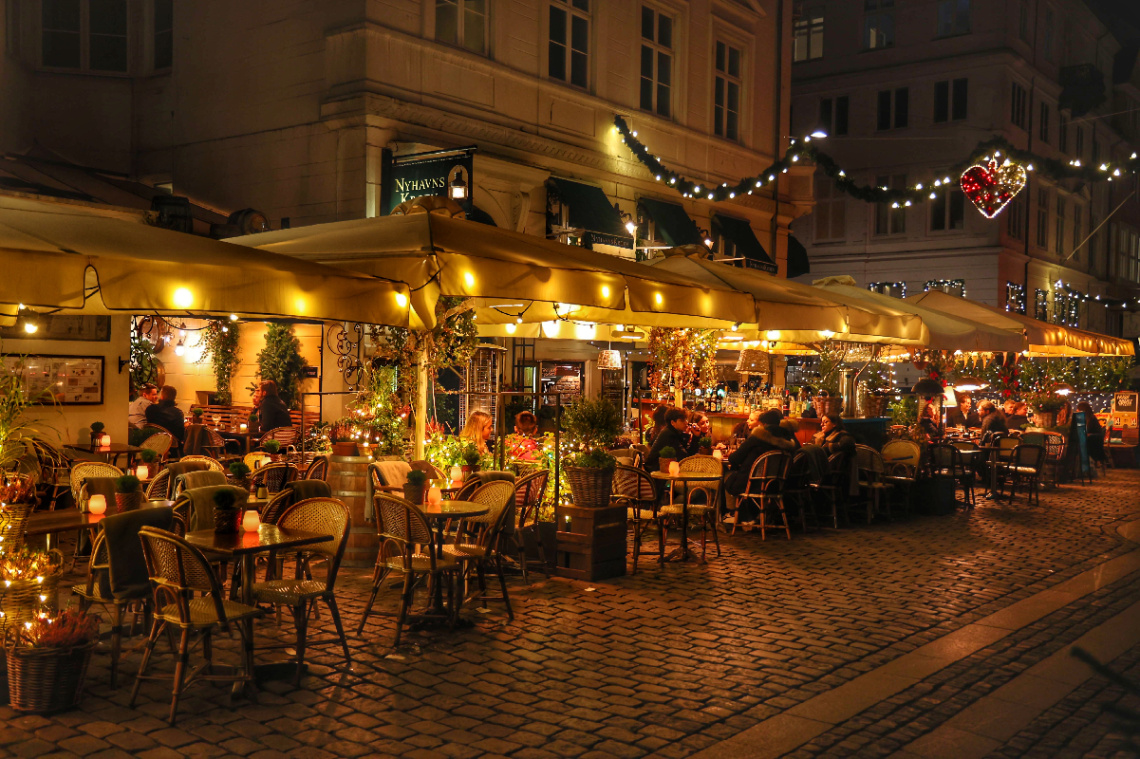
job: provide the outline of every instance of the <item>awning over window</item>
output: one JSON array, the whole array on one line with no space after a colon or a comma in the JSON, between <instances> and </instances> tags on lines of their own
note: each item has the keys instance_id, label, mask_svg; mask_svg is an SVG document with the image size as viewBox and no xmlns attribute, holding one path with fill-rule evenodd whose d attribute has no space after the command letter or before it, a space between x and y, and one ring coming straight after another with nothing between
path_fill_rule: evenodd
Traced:
<instances>
[{"instance_id":1,"label":"awning over window","mask_svg":"<svg viewBox=\"0 0 1140 759\"><path fill-rule=\"evenodd\" d=\"M680 205L644 197L638 200L639 205L655 224L658 237L664 242L673 247L691 244L702 244L703 240L696 225Z\"/></svg>"},{"instance_id":2,"label":"awning over window","mask_svg":"<svg viewBox=\"0 0 1140 759\"><path fill-rule=\"evenodd\" d=\"M810 266L807 252L805 248L793 235L789 235L788 240L788 251L787 278L793 278L810 273Z\"/></svg>"},{"instance_id":3,"label":"awning over window","mask_svg":"<svg viewBox=\"0 0 1140 759\"><path fill-rule=\"evenodd\" d=\"M775 274L778 268L768 255L766 251L755 235L748 221L717 214L713 216L713 222L724 236L734 244L737 255L746 259L743 263L746 268L757 269Z\"/></svg>"},{"instance_id":4,"label":"awning over window","mask_svg":"<svg viewBox=\"0 0 1140 759\"><path fill-rule=\"evenodd\" d=\"M588 232L593 243L629 248L633 248L633 239L624 226L618 212L610 202L601 188L561 178L551 178L550 183L560 199L569 209L569 226L582 228Z\"/></svg>"}]
</instances>

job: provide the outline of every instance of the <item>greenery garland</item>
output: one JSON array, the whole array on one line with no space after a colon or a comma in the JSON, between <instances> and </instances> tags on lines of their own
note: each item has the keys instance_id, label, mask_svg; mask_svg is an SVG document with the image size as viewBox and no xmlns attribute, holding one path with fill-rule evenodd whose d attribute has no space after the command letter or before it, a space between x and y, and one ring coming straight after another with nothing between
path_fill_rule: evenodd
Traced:
<instances>
[{"instance_id":1,"label":"greenery garland","mask_svg":"<svg viewBox=\"0 0 1140 759\"><path fill-rule=\"evenodd\" d=\"M755 175L742 178L735 183L712 186L693 181L668 167L641 142L622 116L615 114L614 123L625 144L658 181L664 181L684 197L703 197L709 200L721 201L752 192L770 183L800 160L812 162L836 183L837 187L856 199L870 203L894 203L908 205L929 200L934 191L948 183L957 186L960 174L971 166L1003 155L1027 169L1054 181L1079 180L1086 182L1109 181L1127 174L1135 174L1140 167L1136 152L1121 164L1105 162L1095 166L1086 166L1077 161L1066 162L1040 156L1030 151L1018 149L1003 137L997 136L978 143L968 157L928 183L921 183L905 188L886 188L859 184L851 179L830 155L816 147L809 135L800 140L792 139L783 157Z\"/></svg>"},{"instance_id":2,"label":"greenery garland","mask_svg":"<svg viewBox=\"0 0 1140 759\"><path fill-rule=\"evenodd\" d=\"M471 359L479 343L472 302L460 297L445 296L439 298L435 307L436 327L427 333L400 327L385 327L386 343L377 351L377 357L397 366L396 394L401 405L414 405L416 382L415 364L421 351L426 351L429 371L435 372L446 367L466 365Z\"/></svg>"},{"instance_id":3,"label":"greenery garland","mask_svg":"<svg viewBox=\"0 0 1140 759\"><path fill-rule=\"evenodd\" d=\"M157 380L157 374L158 360L155 355L154 345L147 339L132 331L130 346L130 357L129 368L130 386L129 393L132 400L138 397L143 386L148 383L155 384Z\"/></svg>"},{"instance_id":4,"label":"greenery garland","mask_svg":"<svg viewBox=\"0 0 1140 759\"><path fill-rule=\"evenodd\" d=\"M217 403L224 405L230 404L232 395L232 380L240 364L239 353L240 329L238 321L212 321L202 330L201 343L203 349L199 363L211 360L216 383Z\"/></svg>"}]
</instances>

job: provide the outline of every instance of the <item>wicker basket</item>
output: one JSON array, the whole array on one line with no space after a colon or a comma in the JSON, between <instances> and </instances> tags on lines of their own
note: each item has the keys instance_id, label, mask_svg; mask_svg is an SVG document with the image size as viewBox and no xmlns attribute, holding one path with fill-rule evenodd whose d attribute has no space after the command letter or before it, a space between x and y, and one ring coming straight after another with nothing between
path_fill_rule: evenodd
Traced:
<instances>
[{"instance_id":1,"label":"wicker basket","mask_svg":"<svg viewBox=\"0 0 1140 759\"><path fill-rule=\"evenodd\" d=\"M606 470L591 468L568 466L565 470L573 501L576 506L588 508L602 508L610 506L614 469Z\"/></svg>"},{"instance_id":2,"label":"wicker basket","mask_svg":"<svg viewBox=\"0 0 1140 759\"><path fill-rule=\"evenodd\" d=\"M864 413L867 418L882 418L888 416L888 404L890 399L886 396L874 395L864 395L863 402Z\"/></svg>"},{"instance_id":3,"label":"wicker basket","mask_svg":"<svg viewBox=\"0 0 1140 759\"><path fill-rule=\"evenodd\" d=\"M0 582L0 635L0 640L6 640L8 631L28 620L39 610L56 608L58 596L58 585L63 572L62 554L53 550L57 558L55 565L42 576L42 580L38 581L34 578L13 581L9 584ZM41 601L41 596L47 597Z\"/></svg>"},{"instance_id":4,"label":"wicker basket","mask_svg":"<svg viewBox=\"0 0 1140 759\"><path fill-rule=\"evenodd\" d=\"M27 521L32 511L33 505L26 503L6 503L0 510L0 554L17 552L23 547L25 530Z\"/></svg>"},{"instance_id":5,"label":"wicker basket","mask_svg":"<svg viewBox=\"0 0 1140 759\"><path fill-rule=\"evenodd\" d=\"M842 414L843 408L843 396L816 395L813 400L813 405L817 412L818 417L821 418L829 414Z\"/></svg>"},{"instance_id":6,"label":"wicker basket","mask_svg":"<svg viewBox=\"0 0 1140 759\"><path fill-rule=\"evenodd\" d=\"M66 649L46 648L8 647L6 651L10 706L17 711L44 714L72 708L78 705L82 698L85 679L92 652L98 641L92 641L84 645Z\"/></svg>"}]
</instances>

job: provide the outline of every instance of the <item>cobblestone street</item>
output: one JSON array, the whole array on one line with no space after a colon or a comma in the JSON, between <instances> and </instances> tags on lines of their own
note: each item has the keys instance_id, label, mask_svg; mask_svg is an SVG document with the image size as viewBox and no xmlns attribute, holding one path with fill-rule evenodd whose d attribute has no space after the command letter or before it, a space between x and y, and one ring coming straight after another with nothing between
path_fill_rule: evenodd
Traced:
<instances>
[{"instance_id":1,"label":"cobblestone street","mask_svg":"<svg viewBox=\"0 0 1140 759\"><path fill-rule=\"evenodd\" d=\"M24 716L0 706L0 754L7 756L297 756L515 757L762 756L788 753L794 756L1125 756L1127 736L1105 706L1139 707L1140 703L1067 653L1075 640L1120 672L1140 677L1140 625L1132 624L1140 598L1140 547L1132 521L1140 519L1140 472L1114 469L1094 484L1042 492L1040 505L986 503L950 516L909 516L887 523L760 540L758 533L722 537L723 555L703 565L642 562L637 575L594 584L533 576L529 587L510 577L514 622L494 602L468 629L414 633L393 650L391 619L373 618L362 637L354 635L370 586L371 570L342 568L338 591L354 657L346 668L338 645L310 651L311 667L297 690L287 674L263 682L256 702L227 703L228 694L209 685L194 686L183 700L177 727L168 727L169 689L160 683L145 683L136 709L127 705L140 653L125 651L119 688L108 688L108 654L96 652L82 708L50 717ZM270 617L259 624L266 635L287 638L293 631L287 615L278 634ZM326 612L309 632L333 632ZM397 591L388 590L381 600L391 611ZM169 665L169 651L160 643L155 656Z\"/></svg>"}]
</instances>

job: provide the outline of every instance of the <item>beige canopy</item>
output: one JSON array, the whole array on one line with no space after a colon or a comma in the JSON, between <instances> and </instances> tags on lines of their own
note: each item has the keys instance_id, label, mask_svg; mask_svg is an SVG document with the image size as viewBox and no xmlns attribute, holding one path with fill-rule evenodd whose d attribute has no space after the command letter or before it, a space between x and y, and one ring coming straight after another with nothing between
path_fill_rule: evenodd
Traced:
<instances>
[{"instance_id":1,"label":"beige canopy","mask_svg":"<svg viewBox=\"0 0 1140 759\"><path fill-rule=\"evenodd\" d=\"M1049 324L1030 317L938 291L930 291L905 300L946 313L964 317L1002 329L1022 331L1025 336L1029 355L1038 354L1048 356L1116 356L1135 355L1131 341L1060 325Z\"/></svg>"},{"instance_id":2,"label":"beige canopy","mask_svg":"<svg viewBox=\"0 0 1140 759\"><path fill-rule=\"evenodd\" d=\"M414 308L425 326L434 326L436 303L441 296L475 297L480 323L540 322L554 319L683 327L693 325L694 318L703 319L702 326L727 327L736 322L749 322L756 311L751 295L727 287L689 281L663 271L657 272L625 259L437 213L417 213L406 215L345 221L233 238L229 242L405 282L412 288Z\"/></svg>"},{"instance_id":3,"label":"beige canopy","mask_svg":"<svg viewBox=\"0 0 1140 759\"><path fill-rule=\"evenodd\" d=\"M856 342L925 345L922 319L910 309L871 302L789 281L760 271L735 267L695 255L668 255L644 263L656 272L668 272L708 286L728 287L751 294L756 301L756 319L741 323L756 327L753 338L796 343L812 343L829 337Z\"/></svg>"},{"instance_id":4,"label":"beige canopy","mask_svg":"<svg viewBox=\"0 0 1140 759\"><path fill-rule=\"evenodd\" d=\"M0 314L12 315L16 303L34 308L95 313L120 312L200 316L236 314L247 317L290 317L323 320L347 320L390 325L408 325L410 292L405 284L355 275L337 269L149 225L140 213L67 202L54 202L0 194L0 304L5 304Z\"/></svg>"},{"instance_id":5,"label":"beige canopy","mask_svg":"<svg viewBox=\"0 0 1140 759\"><path fill-rule=\"evenodd\" d=\"M1005 329L969 319L965 317L937 310L858 287L850 276L838 276L817 280L812 284L828 293L842 296L854 302L865 302L871 305L910 312L921 318L923 325L923 343L932 348L952 351L975 352L1020 352L1025 346L1020 329Z\"/></svg>"}]
</instances>

